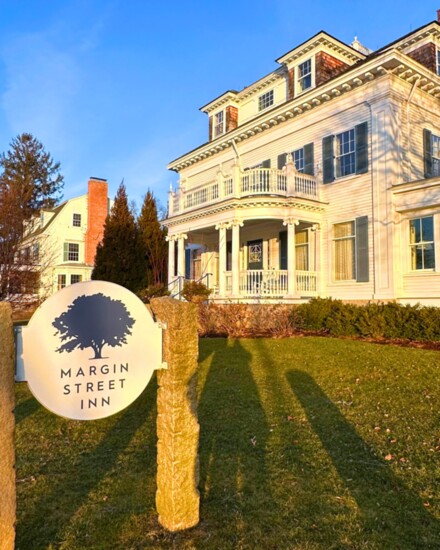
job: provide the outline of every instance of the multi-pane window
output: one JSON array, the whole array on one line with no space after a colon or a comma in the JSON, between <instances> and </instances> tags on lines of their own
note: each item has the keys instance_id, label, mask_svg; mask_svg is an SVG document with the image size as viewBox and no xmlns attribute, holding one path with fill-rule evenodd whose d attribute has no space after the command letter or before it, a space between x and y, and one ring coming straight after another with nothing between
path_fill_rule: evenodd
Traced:
<instances>
[{"instance_id":1,"label":"multi-pane window","mask_svg":"<svg viewBox=\"0 0 440 550\"><path fill-rule=\"evenodd\" d=\"M431 139L432 167L432 176L440 176L440 137L435 135L431 135Z\"/></svg>"},{"instance_id":2,"label":"multi-pane window","mask_svg":"<svg viewBox=\"0 0 440 550\"><path fill-rule=\"evenodd\" d=\"M356 279L356 270L355 221L349 221L343 223L335 224L333 230L334 252L334 277L336 281L343 280L352 280Z\"/></svg>"},{"instance_id":3,"label":"multi-pane window","mask_svg":"<svg viewBox=\"0 0 440 550\"><path fill-rule=\"evenodd\" d=\"M64 243L64 248L63 261L67 261L78 262L79 260L79 244L77 243Z\"/></svg>"},{"instance_id":4,"label":"multi-pane window","mask_svg":"<svg viewBox=\"0 0 440 550\"><path fill-rule=\"evenodd\" d=\"M261 111L265 109L274 104L274 92L275 91L271 90L262 95L258 97L259 105L259 111Z\"/></svg>"},{"instance_id":5,"label":"multi-pane window","mask_svg":"<svg viewBox=\"0 0 440 550\"><path fill-rule=\"evenodd\" d=\"M73 284L81 282L82 278L82 276L77 274L72 274L70 277L70 284Z\"/></svg>"},{"instance_id":6,"label":"multi-pane window","mask_svg":"<svg viewBox=\"0 0 440 550\"><path fill-rule=\"evenodd\" d=\"M437 50L437 74L440 75L440 50Z\"/></svg>"},{"instance_id":7,"label":"multi-pane window","mask_svg":"<svg viewBox=\"0 0 440 550\"><path fill-rule=\"evenodd\" d=\"M354 128L336 135L336 149L335 154L336 166L336 177L340 177L355 173L356 171L356 165L355 130Z\"/></svg>"},{"instance_id":8,"label":"multi-pane window","mask_svg":"<svg viewBox=\"0 0 440 550\"><path fill-rule=\"evenodd\" d=\"M215 117L214 132L214 137L216 137L224 133L224 111L219 111L221 112L216 113Z\"/></svg>"},{"instance_id":9,"label":"multi-pane window","mask_svg":"<svg viewBox=\"0 0 440 550\"><path fill-rule=\"evenodd\" d=\"M293 151L292 155L296 170L299 172L304 172L304 148L302 148L297 150Z\"/></svg>"},{"instance_id":10,"label":"multi-pane window","mask_svg":"<svg viewBox=\"0 0 440 550\"><path fill-rule=\"evenodd\" d=\"M434 230L433 217L429 216L410 220L410 247L411 269L414 270L420 270L435 269L434 239Z\"/></svg>"},{"instance_id":11,"label":"multi-pane window","mask_svg":"<svg viewBox=\"0 0 440 550\"><path fill-rule=\"evenodd\" d=\"M66 275L64 274L59 274L57 280L57 289L60 290L66 287Z\"/></svg>"},{"instance_id":12,"label":"multi-pane window","mask_svg":"<svg viewBox=\"0 0 440 550\"><path fill-rule=\"evenodd\" d=\"M73 220L72 225L75 227L81 227L81 214L75 213L73 213Z\"/></svg>"},{"instance_id":13,"label":"multi-pane window","mask_svg":"<svg viewBox=\"0 0 440 550\"><path fill-rule=\"evenodd\" d=\"M295 247L296 269L302 271L309 271L309 253L308 230L296 232L295 237Z\"/></svg>"},{"instance_id":14,"label":"multi-pane window","mask_svg":"<svg viewBox=\"0 0 440 550\"><path fill-rule=\"evenodd\" d=\"M312 64L311 59L305 61L298 66L298 89L300 93L306 90L312 86Z\"/></svg>"}]
</instances>

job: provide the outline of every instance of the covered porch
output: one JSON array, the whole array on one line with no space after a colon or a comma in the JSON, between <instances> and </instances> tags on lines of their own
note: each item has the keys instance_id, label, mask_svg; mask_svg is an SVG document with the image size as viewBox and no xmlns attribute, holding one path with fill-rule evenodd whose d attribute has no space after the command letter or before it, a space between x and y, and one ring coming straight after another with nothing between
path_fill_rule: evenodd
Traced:
<instances>
[{"instance_id":1,"label":"covered porch","mask_svg":"<svg viewBox=\"0 0 440 550\"><path fill-rule=\"evenodd\" d=\"M169 235L169 288L172 295L178 297L186 280L201 281L211 290L210 300L221 301L295 301L318 295L319 289L320 230L316 221L293 218L284 219L252 219L223 221L213 226L177 234Z\"/></svg>"}]
</instances>

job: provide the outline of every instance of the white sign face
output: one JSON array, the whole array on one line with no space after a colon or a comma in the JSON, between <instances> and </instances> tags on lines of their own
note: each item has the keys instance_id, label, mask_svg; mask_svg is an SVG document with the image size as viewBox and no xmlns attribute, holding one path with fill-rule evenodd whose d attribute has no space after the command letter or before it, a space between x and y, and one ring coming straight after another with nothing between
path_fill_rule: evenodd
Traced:
<instances>
[{"instance_id":1,"label":"white sign face","mask_svg":"<svg viewBox=\"0 0 440 550\"><path fill-rule=\"evenodd\" d=\"M107 417L123 409L133 402L144 390L155 369L162 368L162 330L154 321L144 303L127 289L112 283L100 281L91 281L68 286L47 299L35 312L27 327L23 329L23 355L25 372L31 392L46 408L58 415L77 420L89 420Z\"/></svg>"}]
</instances>

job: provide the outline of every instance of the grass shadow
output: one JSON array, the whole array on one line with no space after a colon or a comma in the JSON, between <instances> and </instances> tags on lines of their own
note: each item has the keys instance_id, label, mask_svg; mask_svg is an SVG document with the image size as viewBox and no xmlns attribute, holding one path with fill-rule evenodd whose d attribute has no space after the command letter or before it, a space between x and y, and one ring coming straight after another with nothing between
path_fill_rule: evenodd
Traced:
<instances>
[{"instance_id":1,"label":"grass shadow","mask_svg":"<svg viewBox=\"0 0 440 550\"><path fill-rule=\"evenodd\" d=\"M16 406L14 411L15 417L15 421L16 425L22 421L36 412L40 407L36 399L32 397L30 397L23 401L19 402Z\"/></svg>"},{"instance_id":2,"label":"grass shadow","mask_svg":"<svg viewBox=\"0 0 440 550\"><path fill-rule=\"evenodd\" d=\"M264 534L264 527L255 521L255 517L261 517L261 509L266 510L270 513L275 512L267 470L265 450L269 432L266 417L260 401L257 388L250 366L251 357L238 340L220 343L214 352L198 406L201 430L200 441L200 474L201 516L204 520L204 529L216 529L216 536L224 536L230 543L229 549L242 547L251 532L254 541Z\"/></svg>"},{"instance_id":3,"label":"grass shadow","mask_svg":"<svg viewBox=\"0 0 440 550\"><path fill-rule=\"evenodd\" d=\"M427 511L419 497L408 489L402 481L393 472L388 464L372 450L340 412L337 407L309 374L298 370L286 372L286 377L295 395L303 408L309 422L332 461L341 479L356 502L359 510L365 540L369 542L376 541L384 548L440 548L440 526L438 521Z\"/></svg>"},{"instance_id":4,"label":"grass shadow","mask_svg":"<svg viewBox=\"0 0 440 550\"><path fill-rule=\"evenodd\" d=\"M75 450L74 459L63 459L64 450L60 444L54 451L53 462L40 467L40 471L35 471L36 483L47 484L46 489L35 497L31 505L27 502L24 513L19 516L17 535L17 548L39 548L54 547L62 541L66 530L79 509L88 503L90 493L98 487L105 476L116 475L120 466L118 462L119 456L127 447L137 431L147 419L155 406L156 398L156 384L151 381L142 395L126 410L118 414L116 421L111 424L108 419L94 421L106 433L99 444L89 450L84 443L79 443L83 450ZM62 426L72 439L78 425L75 421L61 420ZM150 459L155 462L155 451ZM155 445L155 440L150 442L153 448ZM69 444L75 446L73 439ZM144 502L146 507L152 504Z\"/></svg>"}]
</instances>

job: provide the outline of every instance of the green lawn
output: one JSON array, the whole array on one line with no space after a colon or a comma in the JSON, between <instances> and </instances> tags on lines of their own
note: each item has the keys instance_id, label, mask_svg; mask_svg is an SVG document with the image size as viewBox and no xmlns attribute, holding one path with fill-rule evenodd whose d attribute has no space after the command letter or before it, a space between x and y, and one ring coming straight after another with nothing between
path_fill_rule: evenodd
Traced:
<instances>
[{"instance_id":1,"label":"green lawn","mask_svg":"<svg viewBox=\"0 0 440 550\"><path fill-rule=\"evenodd\" d=\"M132 407L109 419L85 423L65 420L43 410L32 398L25 384L17 384L17 475L18 505L17 550L61 549L140 549L144 548L207 549L379 549L440 548L440 356L438 352L370 344L364 342L310 337L280 340L200 340L199 389L201 524L190 531L173 535L160 528L155 513L155 382Z\"/></svg>"}]
</instances>

